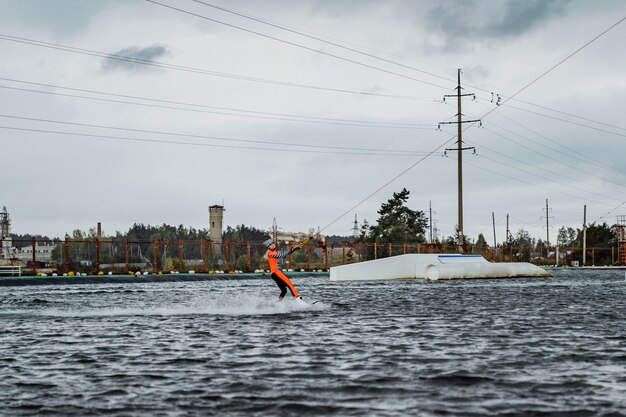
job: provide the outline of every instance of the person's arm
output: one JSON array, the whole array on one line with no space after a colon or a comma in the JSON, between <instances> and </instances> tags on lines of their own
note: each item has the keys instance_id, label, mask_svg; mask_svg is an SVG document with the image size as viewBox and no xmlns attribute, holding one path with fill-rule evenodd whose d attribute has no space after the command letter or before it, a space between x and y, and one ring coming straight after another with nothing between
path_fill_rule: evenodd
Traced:
<instances>
[{"instance_id":1,"label":"person's arm","mask_svg":"<svg viewBox=\"0 0 626 417\"><path fill-rule=\"evenodd\" d=\"M272 254L268 254L268 258L273 258L280 259L285 258L290 255L293 251L292 250L288 250L286 251L278 251Z\"/></svg>"},{"instance_id":2,"label":"person's arm","mask_svg":"<svg viewBox=\"0 0 626 417\"><path fill-rule=\"evenodd\" d=\"M282 251L278 251L274 254L272 254L268 255L268 257L280 259L285 258L290 255L297 250L301 249L302 246L307 243L310 239L307 239L297 244L292 248L290 250Z\"/></svg>"}]
</instances>

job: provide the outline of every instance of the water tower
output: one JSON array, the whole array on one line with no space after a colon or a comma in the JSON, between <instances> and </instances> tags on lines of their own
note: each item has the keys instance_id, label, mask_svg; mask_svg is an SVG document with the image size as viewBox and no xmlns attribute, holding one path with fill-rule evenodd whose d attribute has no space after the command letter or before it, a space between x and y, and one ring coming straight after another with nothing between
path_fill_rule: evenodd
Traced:
<instances>
[{"instance_id":1,"label":"water tower","mask_svg":"<svg viewBox=\"0 0 626 417\"><path fill-rule=\"evenodd\" d=\"M0 237L2 244L0 251L0 259L9 260L11 257L11 250L12 242L10 236L10 220L8 212L6 207L3 208L2 212L0 212Z\"/></svg>"},{"instance_id":2,"label":"water tower","mask_svg":"<svg viewBox=\"0 0 626 417\"><path fill-rule=\"evenodd\" d=\"M213 242L222 244L222 239L223 217L224 207L221 205L213 205L209 207L209 239Z\"/></svg>"}]
</instances>

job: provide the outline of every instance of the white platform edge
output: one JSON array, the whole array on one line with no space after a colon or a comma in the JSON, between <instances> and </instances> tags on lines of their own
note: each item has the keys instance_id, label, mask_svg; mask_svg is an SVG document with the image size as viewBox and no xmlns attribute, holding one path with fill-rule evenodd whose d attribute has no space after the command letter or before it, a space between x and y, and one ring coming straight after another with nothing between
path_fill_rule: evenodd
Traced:
<instances>
[{"instance_id":1,"label":"white platform edge","mask_svg":"<svg viewBox=\"0 0 626 417\"><path fill-rule=\"evenodd\" d=\"M423 279L434 280L529 277L547 277L552 276L549 272L532 264L524 262L508 263L491 263L479 255L445 254L408 254L334 267L330 268L330 281L363 280Z\"/></svg>"}]
</instances>

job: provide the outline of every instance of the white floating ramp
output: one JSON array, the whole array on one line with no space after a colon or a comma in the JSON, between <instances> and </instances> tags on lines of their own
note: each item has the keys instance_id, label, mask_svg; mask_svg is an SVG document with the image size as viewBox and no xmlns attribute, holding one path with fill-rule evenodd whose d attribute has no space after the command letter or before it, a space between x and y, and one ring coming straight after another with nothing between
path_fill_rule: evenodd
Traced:
<instances>
[{"instance_id":1,"label":"white floating ramp","mask_svg":"<svg viewBox=\"0 0 626 417\"><path fill-rule=\"evenodd\" d=\"M403 279L421 279L436 280L459 279L501 278L526 277L548 277L552 275L545 270L530 263L520 262L510 263L494 263L487 261L482 255L444 254L408 254L334 267L330 268L330 281L351 280L380 280Z\"/></svg>"}]
</instances>

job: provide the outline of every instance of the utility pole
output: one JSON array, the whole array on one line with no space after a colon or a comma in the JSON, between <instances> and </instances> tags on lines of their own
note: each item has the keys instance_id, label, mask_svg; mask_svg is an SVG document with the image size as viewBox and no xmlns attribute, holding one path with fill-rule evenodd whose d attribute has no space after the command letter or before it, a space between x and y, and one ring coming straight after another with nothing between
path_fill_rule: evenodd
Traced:
<instances>
[{"instance_id":1,"label":"utility pole","mask_svg":"<svg viewBox=\"0 0 626 417\"><path fill-rule=\"evenodd\" d=\"M433 221L432 217L433 213L432 208L432 201L429 201L429 219L430 227L429 225L430 236L430 240L429 241L431 245L433 242Z\"/></svg>"},{"instance_id":2,"label":"utility pole","mask_svg":"<svg viewBox=\"0 0 626 417\"><path fill-rule=\"evenodd\" d=\"M545 242L546 250L546 261L548 261L549 255L550 244L549 237L549 217L550 219L549 210L548 199L546 199L545 213L546 219L546 244Z\"/></svg>"},{"instance_id":3,"label":"utility pole","mask_svg":"<svg viewBox=\"0 0 626 417\"><path fill-rule=\"evenodd\" d=\"M472 96L475 100L475 94L461 94L461 84L460 79L461 69L458 69L458 82L456 95L444 95L444 103L446 97L457 97L457 122L440 122L438 128L443 124L457 124L457 164L458 178L457 182L458 186L458 235L457 240L458 250L461 254L463 251L464 240L463 227L463 197L462 174L462 151L467 150L475 150L475 147L463 147L462 134L462 123L473 123L480 122L480 120L462 120L461 101L461 97L468 96ZM446 151L452 151L456 149L452 148L450 149L446 149Z\"/></svg>"},{"instance_id":4,"label":"utility pole","mask_svg":"<svg viewBox=\"0 0 626 417\"><path fill-rule=\"evenodd\" d=\"M510 237L509 222L509 215L507 212L506 219L506 236L505 241L506 239L507 245L510 241Z\"/></svg>"},{"instance_id":5,"label":"utility pole","mask_svg":"<svg viewBox=\"0 0 626 417\"><path fill-rule=\"evenodd\" d=\"M582 264L583 268L586 264L586 234L587 230L586 219L586 205L584 205L583 227L583 249Z\"/></svg>"},{"instance_id":6,"label":"utility pole","mask_svg":"<svg viewBox=\"0 0 626 417\"><path fill-rule=\"evenodd\" d=\"M549 213L548 199L546 199L546 243L548 247L548 251L550 246L549 235L549 217L548 213Z\"/></svg>"},{"instance_id":7,"label":"utility pole","mask_svg":"<svg viewBox=\"0 0 626 417\"><path fill-rule=\"evenodd\" d=\"M492 222L493 228L494 246L494 250L496 250L497 246L496 236L495 219L495 214L496 213L492 212Z\"/></svg>"}]
</instances>

